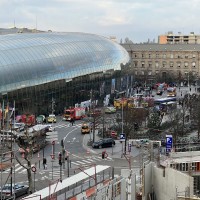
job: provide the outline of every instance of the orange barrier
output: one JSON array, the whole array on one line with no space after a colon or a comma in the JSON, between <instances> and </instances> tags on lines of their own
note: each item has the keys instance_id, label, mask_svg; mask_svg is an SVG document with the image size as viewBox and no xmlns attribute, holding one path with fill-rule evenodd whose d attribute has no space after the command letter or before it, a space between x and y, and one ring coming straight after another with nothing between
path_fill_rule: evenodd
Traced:
<instances>
[{"instance_id":1,"label":"orange barrier","mask_svg":"<svg viewBox=\"0 0 200 200\"><path fill-rule=\"evenodd\" d=\"M96 191L96 187L95 186L91 188L90 187L87 191L86 189L86 196L89 197L95 193Z\"/></svg>"}]
</instances>

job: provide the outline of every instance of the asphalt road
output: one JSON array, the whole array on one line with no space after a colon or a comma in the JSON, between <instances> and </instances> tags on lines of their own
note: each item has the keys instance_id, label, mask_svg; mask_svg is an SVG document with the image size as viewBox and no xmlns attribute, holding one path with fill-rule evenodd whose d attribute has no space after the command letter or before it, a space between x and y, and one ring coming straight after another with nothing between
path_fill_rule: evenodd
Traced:
<instances>
[{"instance_id":1,"label":"asphalt road","mask_svg":"<svg viewBox=\"0 0 200 200\"><path fill-rule=\"evenodd\" d=\"M51 159L52 150L52 146L51 141L44 149L44 155L47 159L47 169L43 169L42 162L43 155L43 151L34 154L32 161L32 163L36 168L36 174L33 173L33 178L36 191L49 186L49 184L54 183L61 178L63 179L81 171L81 169L87 168L95 164L109 165L110 166L115 167L115 174L120 174L121 168L129 168L129 164L126 158L121 158L122 150L122 145L116 142L114 149L110 148L106 149L108 153L108 158L104 160L101 159L101 152L103 151L98 149L94 150L90 150L85 144L85 140L87 141L89 137L88 135L82 135L80 129L82 121L76 121L73 127L69 122L63 121L60 117L60 120L58 119L57 123L53 124L56 130L53 134L55 134L55 138L57 138L55 145L55 161ZM27 178L27 174L26 170L22 167L15 161L13 164L14 168L13 181L18 182L25 184L28 184ZM139 149L133 148L132 151L133 155L131 161L131 166L134 170L139 178L139 169L142 165L143 160L141 157L141 153ZM60 142L63 138L65 148L69 153L69 162L65 161L65 164L61 167L59 166L58 161L58 153L62 150ZM1 173L0 181L2 185L10 178L9 172L10 173L9 169ZM179 88L177 88L177 98L184 96L184 94L188 93L188 87L181 87L179 92ZM166 91L162 96L156 95L154 90L155 98L167 97ZM192 87L191 93L195 92L195 87ZM21 157L22 162L26 164L25 160ZM21 155L17 154L19 157Z\"/></svg>"}]
</instances>

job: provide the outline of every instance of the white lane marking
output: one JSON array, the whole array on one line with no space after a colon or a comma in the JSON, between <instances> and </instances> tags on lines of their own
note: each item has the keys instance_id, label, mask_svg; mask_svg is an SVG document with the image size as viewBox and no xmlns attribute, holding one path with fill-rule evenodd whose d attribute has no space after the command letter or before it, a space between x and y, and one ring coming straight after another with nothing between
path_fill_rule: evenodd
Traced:
<instances>
[{"instance_id":1,"label":"white lane marking","mask_svg":"<svg viewBox=\"0 0 200 200\"><path fill-rule=\"evenodd\" d=\"M92 162L94 162L94 160L90 159L86 159Z\"/></svg>"},{"instance_id":2,"label":"white lane marking","mask_svg":"<svg viewBox=\"0 0 200 200\"><path fill-rule=\"evenodd\" d=\"M75 165L81 165L79 164L74 162L70 162Z\"/></svg>"},{"instance_id":3,"label":"white lane marking","mask_svg":"<svg viewBox=\"0 0 200 200\"><path fill-rule=\"evenodd\" d=\"M76 161L76 163L85 164L87 164L81 161Z\"/></svg>"},{"instance_id":4,"label":"white lane marking","mask_svg":"<svg viewBox=\"0 0 200 200\"><path fill-rule=\"evenodd\" d=\"M15 173L16 172L23 168L21 165L19 168L15 169Z\"/></svg>"},{"instance_id":5,"label":"white lane marking","mask_svg":"<svg viewBox=\"0 0 200 200\"><path fill-rule=\"evenodd\" d=\"M103 159L99 157L93 157L92 159L99 161Z\"/></svg>"},{"instance_id":6,"label":"white lane marking","mask_svg":"<svg viewBox=\"0 0 200 200\"><path fill-rule=\"evenodd\" d=\"M91 163L91 161L84 160L84 162L89 163Z\"/></svg>"}]
</instances>

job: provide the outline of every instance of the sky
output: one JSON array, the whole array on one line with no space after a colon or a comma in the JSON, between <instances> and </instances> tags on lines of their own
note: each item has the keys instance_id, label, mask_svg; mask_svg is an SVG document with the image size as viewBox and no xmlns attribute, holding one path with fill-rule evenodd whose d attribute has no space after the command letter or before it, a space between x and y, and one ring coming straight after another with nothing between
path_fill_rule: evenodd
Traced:
<instances>
[{"instance_id":1,"label":"sky","mask_svg":"<svg viewBox=\"0 0 200 200\"><path fill-rule=\"evenodd\" d=\"M199 27L200 15L199 9L200 7L200 0L0 0L0 28L10 28L14 26L14 21L16 27L36 28L40 30L51 30L54 32L80 32L91 33L104 36L106 37L115 36L118 41L128 38L135 43L145 42L149 40L151 41L155 40L157 43L158 35L166 34L169 31L173 31L174 35L180 32L183 34L188 34L191 32L195 32L195 34L200 34L200 25Z\"/></svg>"}]
</instances>

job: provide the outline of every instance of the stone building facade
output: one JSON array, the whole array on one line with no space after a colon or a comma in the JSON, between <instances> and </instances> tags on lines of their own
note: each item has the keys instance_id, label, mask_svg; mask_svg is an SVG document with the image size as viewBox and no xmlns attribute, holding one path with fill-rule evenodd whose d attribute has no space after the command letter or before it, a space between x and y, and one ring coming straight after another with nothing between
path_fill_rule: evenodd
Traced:
<instances>
[{"instance_id":1,"label":"stone building facade","mask_svg":"<svg viewBox=\"0 0 200 200\"><path fill-rule=\"evenodd\" d=\"M180 82L189 81L190 83L195 82L199 79L200 67L200 60L199 62L200 54L200 45L196 44L160 44L151 43L147 44L121 44L128 52L131 59L131 64L128 73L134 74L135 79L144 80L142 81L151 82L163 81Z\"/></svg>"}]
</instances>

